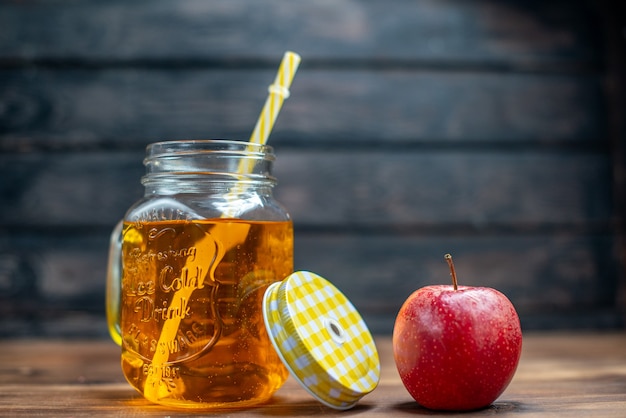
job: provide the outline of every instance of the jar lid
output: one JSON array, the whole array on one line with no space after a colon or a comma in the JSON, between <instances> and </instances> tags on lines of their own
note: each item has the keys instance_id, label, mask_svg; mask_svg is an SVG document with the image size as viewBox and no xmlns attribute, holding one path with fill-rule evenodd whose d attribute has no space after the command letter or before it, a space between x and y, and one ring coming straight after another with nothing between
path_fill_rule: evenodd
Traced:
<instances>
[{"instance_id":1,"label":"jar lid","mask_svg":"<svg viewBox=\"0 0 626 418\"><path fill-rule=\"evenodd\" d=\"M375 389L380 377L380 363L375 343L363 319L345 295L325 279L311 272L300 271L292 274L281 282L274 283L266 290L263 301L264 322L269 336L281 359L294 378L312 395L322 403L332 408L342 410L351 408L363 396Z\"/></svg>"}]
</instances>

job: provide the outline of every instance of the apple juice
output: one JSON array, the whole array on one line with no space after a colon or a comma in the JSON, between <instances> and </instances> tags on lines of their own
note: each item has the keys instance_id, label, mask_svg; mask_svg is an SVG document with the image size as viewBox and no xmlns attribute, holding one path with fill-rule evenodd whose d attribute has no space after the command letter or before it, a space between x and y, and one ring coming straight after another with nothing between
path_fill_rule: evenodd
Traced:
<instances>
[{"instance_id":1,"label":"apple juice","mask_svg":"<svg viewBox=\"0 0 626 418\"><path fill-rule=\"evenodd\" d=\"M271 283L282 280L293 271L293 227L291 221L253 221L220 218L209 220L182 220L125 222L123 229L122 260L123 268L121 292L122 370L128 382L151 401L166 405L191 408L252 405L268 399L286 380L287 372L271 344L264 326L261 306L264 291Z\"/></svg>"}]
</instances>

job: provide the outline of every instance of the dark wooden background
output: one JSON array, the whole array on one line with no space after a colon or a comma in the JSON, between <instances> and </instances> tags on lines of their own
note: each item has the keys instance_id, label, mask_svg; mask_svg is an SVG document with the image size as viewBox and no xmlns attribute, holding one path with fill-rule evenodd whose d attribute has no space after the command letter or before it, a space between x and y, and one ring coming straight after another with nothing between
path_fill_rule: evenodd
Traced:
<instances>
[{"instance_id":1,"label":"dark wooden background","mask_svg":"<svg viewBox=\"0 0 626 418\"><path fill-rule=\"evenodd\" d=\"M493 286L507 294L518 308L524 329L624 328L626 321L625 235L624 10L608 1L418 0L222 1L18 0L0 3L0 337L106 337L103 305L108 236L115 223L141 194L142 157L147 143L168 139L201 138L248 139L284 50L298 51L304 59L270 140L278 155L275 172L281 182L274 193L293 215L296 231L296 268L313 270L334 282L357 306L374 332L390 334L399 306L412 291L424 285L450 281L443 253L452 252L463 284Z\"/></svg>"}]
</instances>

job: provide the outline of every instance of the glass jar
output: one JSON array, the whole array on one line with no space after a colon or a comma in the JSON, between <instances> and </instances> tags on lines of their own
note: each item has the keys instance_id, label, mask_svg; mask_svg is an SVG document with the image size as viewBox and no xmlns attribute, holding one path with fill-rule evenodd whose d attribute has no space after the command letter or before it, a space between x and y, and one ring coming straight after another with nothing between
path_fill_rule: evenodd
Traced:
<instances>
[{"instance_id":1,"label":"glass jar","mask_svg":"<svg viewBox=\"0 0 626 418\"><path fill-rule=\"evenodd\" d=\"M285 382L288 373L270 342L263 322L262 301L265 290L271 284L282 280L293 271L293 226L288 213L273 197L272 190L277 181L270 172L275 158L271 147L239 141L216 140L163 141L149 145L145 159L146 175L141 179L146 191L144 197L130 208L112 237L107 294L107 315L111 335L122 347L122 370L128 382L152 402L177 407L202 409L249 406L265 401Z\"/></svg>"}]
</instances>

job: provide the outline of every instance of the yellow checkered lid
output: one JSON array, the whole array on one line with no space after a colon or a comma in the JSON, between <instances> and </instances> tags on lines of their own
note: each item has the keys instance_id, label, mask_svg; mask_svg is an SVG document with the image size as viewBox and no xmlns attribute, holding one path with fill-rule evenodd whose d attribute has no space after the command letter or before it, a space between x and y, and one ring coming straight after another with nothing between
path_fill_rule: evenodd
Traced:
<instances>
[{"instance_id":1,"label":"yellow checkered lid","mask_svg":"<svg viewBox=\"0 0 626 418\"><path fill-rule=\"evenodd\" d=\"M360 398L376 388L380 375L380 365L377 350L372 337L363 319L345 295L325 279L311 272L301 271L292 274L282 281L272 284L265 293L263 303L264 319L269 336L281 359L292 375L307 391L324 404L335 409L348 409L355 405Z\"/></svg>"}]
</instances>

